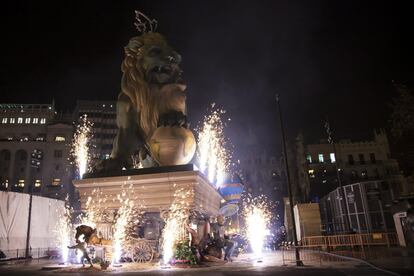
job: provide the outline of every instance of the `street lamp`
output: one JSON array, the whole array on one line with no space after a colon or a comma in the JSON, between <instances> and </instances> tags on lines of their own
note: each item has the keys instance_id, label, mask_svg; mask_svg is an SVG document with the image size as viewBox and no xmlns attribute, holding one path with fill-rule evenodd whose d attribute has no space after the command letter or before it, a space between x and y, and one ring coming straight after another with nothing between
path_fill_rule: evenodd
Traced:
<instances>
[{"instance_id":1,"label":"street lamp","mask_svg":"<svg viewBox=\"0 0 414 276\"><path fill-rule=\"evenodd\" d=\"M30 242L31 220L32 211L33 191L33 184L32 182L35 169L36 169L40 168L42 157L43 159L43 153L40 149L35 149L31 155L31 162L30 168L31 172L28 185L29 185L28 189L29 195L29 205L28 222L27 231L26 242L25 257L26 259L30 257Z\"/></svg>"},{"instance_id":2,"label":"street lamp","mask_svg":"<svg viewBox=\"0 0 414 276\"><path fill-rule=\"evenodd\" d=\"M293 236L295 251L296 265L299 266L303 266L303 262L300 260L300 256L298 246L296 227L294 212L293 205L293 200L291 183L290 178L290 174L288 165L287 150L286 145L284 128L282 116L282 113L279 100L279 96L277 93L275 97L276 100L279 113L279 117L281 130L282 141L283 147L284 159L286 175L288 191L289 201L290 210L291 218L292 222Z\"/></svg>"},{"instance_id":3,"label":"street lamp","mask_svg":"<svg viewBox=\"0 0 414 276\"><path fill-rule=\"evenodd\" d=\"M339 201L340 208L342 211L342 205L341 200L343 200L345 204L345 208L344 212L345 218L345 229L349 231L350 233L351 225L349 219L348 208L348 204L344 190L342 186L342 180L341 182L339 163L339 159L337 156L336 146L334 140L332 136L333 133L330 127L328 119L327 119L325 123L326 133L327 131L328 137L328 143L332 144L335 158L335 168L337 177L340 196Z\"/></svg>"}]
</instances>

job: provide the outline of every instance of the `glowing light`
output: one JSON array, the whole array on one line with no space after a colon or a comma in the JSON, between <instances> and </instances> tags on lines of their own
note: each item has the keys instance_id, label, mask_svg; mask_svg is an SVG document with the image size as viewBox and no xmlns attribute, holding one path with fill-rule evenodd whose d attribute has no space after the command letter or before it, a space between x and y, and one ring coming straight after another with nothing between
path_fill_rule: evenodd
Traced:
<instances>
[{"instance_id":1,"label":"glowing light","mask_svg":"<svg viewBox=\"0 0 414 276\"><path fill-rule=\"evenodd\" d=\"M102 221L113 220L109 218L105 206L108 200L108 196L103 193L100 189L93 189L90 196L89 195L85 204L85 213L81 215L80 219L80 223L95 228L98 222Z\"/></svg>"},{"instance_id":2,"label":"glowing light","mask_svg":"<svg viewBox=\"0 0 414 276\"><path fill-rule=\"evenodd\" d=\"M253 198L248 197L243 200L243 204L244 210L243 215L245 222L245 233L254 254L256 258L260 260L262 256L262 252L264 245L265 239L269 232L269 228L272 220L272 209L270 203L265 196L261 195L261 196Z\"/></svg>"},{"instance_id":3,"label":"glowing light","mask_svg":"<svg viewBox=\"0 0 414 276\"><path fill-rule=\"evenodd\" d=\"M65 208L63 213L58 213L58 220L54 230L55 235L58 242L58 248L60 248L62 261L64 263L68 262L69 253L69 249L66 247L69 246L71 242L71 238L73 235L71 219L73 211L71 207L69 207L68 201L68 197L66 197Z\"/></svg>"},{"instance_id":4,"label":"glowing light","mask_svg":"<svg viewBox=\"0 0 414 276\"><path fill-rule=\"evenodd\" d=\"M136 195L132 184L127 186L125 182L121 189L121 193L115 196L111 195L109 196L100 189L93 189L91 193L87 198L85 205L85 212L79 219L80 223L95 228L99 226L99 223L106 222L114 223L113 224L111 241L107 241L112 245L112 257L111 261L113 265L117 262L119 262L123 253L132 253L127 251L132 249L129 243L129 231L139 222L139 218L143 214L139 211L146 208L143 202L139 202ZM107 208L108 201L119 201L121 207L117 210L116 214Z\"/></svg>"},{"instance_id":5,"label":"glowing light","mask_svg":"<svg viewBox=\"0 0 414 276\"><path fill-rule=\"evenodd\" d=\"M196 131L198 134L198 150L197 154L200 171L207 176L210 182L219 186L223 183L226 173L229 172L229 168L231 160L231 152L226 147L228 144L223 132L225 125L222 119L222 115L226 113L223 109L216 109L211 111L211 114L205 117L202 124ZM212 109L216 104L212 104Z\"/></svg>"},{"instance_id":6,"label":"glowing light","mask_svg":"<svg viewBox=\"0 0 414 276\"><path fill-rule=\"evenodd\" d=\"M88 171L88 168L90 161L89 143L90 143L92 123L88 120L86 114L80 118L80 121L74 134L71 152L73 158L79 174L79 177L82 178L84 174Z\"/></svg>"},{"instance_id":7,"label":"glowing light","mask_svg":"<svg viewBox=\"0 0 414 276\"><path fill-rule=\"evenodd\" d=\"M113 251L114 251L112 263L116 263L120 260L123 248L125 244L127 233L128 225L131 221L133 216L133 212L134 202L127 198L125 191L118 198L122 204L118 211L116 221L114 226L113 245Z\"/></svg>"},{"instance_id":8,"label":"glowing light","mask_svg":"<svg viewBox=\"0 0 414 276\"><path fill-rule=\"evenodd\" d=\"M188 218L190 214L190 206L192 199L191 199L194 195L192 189L188 189L180 188L175 191L174 196L173 202L167 215L165 219L165 226L162 233L162 245L161 245L163 256L163 264L168 264L171 260L173 256L174 252L174 247L180 242L186 240L188 236L185 227L188 223Z\"/></svg>"}]
</instances>

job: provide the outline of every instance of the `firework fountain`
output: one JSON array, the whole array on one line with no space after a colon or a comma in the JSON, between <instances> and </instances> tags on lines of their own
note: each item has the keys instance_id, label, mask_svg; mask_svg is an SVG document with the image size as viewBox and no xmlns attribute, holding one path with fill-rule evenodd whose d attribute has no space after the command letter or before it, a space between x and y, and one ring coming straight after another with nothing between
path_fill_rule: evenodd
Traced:
<instances>
[{"instance_id":1,"label":"firework fountain","mask_svg":"<svg viewBox=\"0 0 414 276\"><path fill-rule=\"evenodd\" d=\"M121 207L119 208L114 227L113 242L113 255L112 264L119 262L122 253L122 249L125 245L127 238L127 233L128 227L132 220L136 211L134 208L134 200L132 200L128 197L127 193L124 189L121 194L122 195L118 195L118 199L121 203ZM129 190L133 190L131 186Z\"/></svg>"},{"instance_id":2,"label":"firework fountain","mask_svg":"<svg viewBox=\"0 0 414 276\"><path fill-rule=\"evenodd\" d=\"M85 206L85 213L79 217L80 224L87 225L91 227L96 227L97 223L103 219L106 219L107 214L105 211L105 204L108 200L108 196L104 194L100 189L93 189L91 195L87 199Z\"/></svg>"},{"instance_id":3,"label":"firework fountain","mask_svg":"<svg viewBox=\"0 0 414 276\"><path fill-rule=\"evenodd\" d=\"M174 250L174 246L179 242L185 240L187 234L185 228L188 218L190 214L190 200L194 195L191 189L180 188L175 191L174 196L173 202L165 220L165 226L162 233L162 246L161 246L163 254L163 264L166 265L170 262L173 256ZM174 184L174 188L176 188L176 184Z\"/></svg>"},{"instance_id":4,"label":"firework fountain","mask_svg":"<svg viewBox=\"0 0 414 276\"><path fill-rule=\"evenodd\" d=\"M243 215L245 223L245 235L248 241L256 259L260 262L262 257L262 252L266 235L269 231L270 225L272 221L272 205L268 199L263 195L253 198L248 195L243 201Z\"/></svg>"},{"instance_id":5,"label":"firework fountain","mask_svg":"<svg viewBox=\"0 0 414 276\"><path fill-rule=\"evenodd\" d=\"M58 220L56 226L55 224L54 232L56 236L61 253L62 261L63 263L67 263L69 258L69 251L67 246L69 246L71 242L71 238L73 235L73 229L71 221L73 210L69 205L68 201L68 197L66 197L64 213L59 212L58 215ZM55 211L58 212L60 210Z\"/></svg>"},{"instance_id":6,"label":"firework fountain","mask_svg":"<svg viewBox=\"0 0 414 276\"><path fill-rule=\"evenodd\" d=\"M92 124L88 121L86 116L82 116L73 138L73 143L71 149L71 154L75 162L80 178L86 172L89 160L89 154L88 145L90 137L91 129ZM70 206L68 202L68 195L65 201L64 212L58 214L58 220L55 226L54 231L61 253L63 263L67 263L69 259L69 253L68 246L71 245L72 238L74 235L72 220L73 209Z\"/></svg>"},{"instance_id":7,"label":"firework fountain","mask_svg":"<svg viewBox=\"0 0 414 276\"><path fill-rule=\"evenodd\" d=\"M126 247L128 231L133 223L138 223L140 214L139 210L145 206L142 204L138 204L132 185L127 186L125 182L121 189L121 193L116 195L116 197L109 197L103 193L100 189L94 189L91 194L87 199L85 206L85 214L82 215L80 219L81 224L87 225L94 228L97 227L98 223L104 221L113 221L114 223L113 227L112 246L112 265L120 261L122 253L122 249ZM113 214L107 210L106 206L108 201L119 201L120 206L115 217L111 216Z\"/></svg>"},{"instance_id":8,"label":"firework fountain","mask_svg":"<svg viewBox=\"0 0 414 276\"><path fill-rule=\"evenodd\" d=\"M91 137L91 133L92 123L88 120L86 114L80 118L80 121L76 129L73 139L71 153L76 165L80 178L82 178L84 174L88 171L88 167L90 162L90 158L89 145Z\"/></svg>"},{"instance_id":9,"label":"firework fountain","mask_svg":"<svg viewBox=\"0 0 414 276\"><path fill-rule=\"evenodd\" d=\"M225 139L224 132L225 123L222 117L226 112L222 109L214 109L215 103L211 105L212 112L209 115L205 116L202 125L197 129L198 137L198 150L197 154L200 171L205 175L206 175L211 183L215 183L218 187L224 180L226 172L228 172L232 156L230 152L227 148L227 140Z\"/></svg>"}]
</instances>

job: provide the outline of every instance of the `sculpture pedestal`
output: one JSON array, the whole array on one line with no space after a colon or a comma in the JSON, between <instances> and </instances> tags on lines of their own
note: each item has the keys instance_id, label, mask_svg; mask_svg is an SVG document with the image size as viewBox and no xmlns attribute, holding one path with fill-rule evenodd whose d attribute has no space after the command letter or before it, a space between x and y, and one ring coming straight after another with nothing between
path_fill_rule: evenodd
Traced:
<instances>
[{"instance_id":1,"label":"sculpture pedestal","mask_svg":"<svg viewBox=\"0 0 414 276\"><path fill-rule=\"evenodd\" d=\"M73 181L74 186L78 189L80 196L81 208L85 210L85 205L88 198L94 189L99 189L108 199L105 204L105 208L112 209L119 209L120 203L116 199L118 194L121 194L123 187L127 190L130 185L136 197L135 206L142 206L144 212L160 212L164 210L168 210L173 202L175 190L183 189L193 189L193 198L189 198L192 208L199 213L211 216L218 214L222 197L215 188L201 172L193 169L193 164L178 166L162 167L143 169L135 169L119 172L120 176L114 176L110 174L91 175L87 175L88 178ZM116 200L109 200L112 198Z\"/></svg>"},{"instance_id":2,"label":"sculpture pedestal","mask_svg":"<svg viewBox=\"0 0 414 276\"><path fill-rule=\"evenodd\" d=\"M175 199L176 191L190 191L183 197L179 197L180 202L184 199L192 211L192 217L199 228L203 229L204 220L198 220L201 216L214 216L218 214L222 198L216 189L203 174L193 168L193 165L182 165L178 166L126 170L114 173L121 174L117 176L108 172L92 175L87 175L85 179L72 181L80 193L80 201L82 210L86 211L86 202L90 196L96 200L97 195L99 199L107 198L98 205L103 208L105 213L114 213L122 206L117 197L125 191L131 200L134 200L134 206L145 219L145 223L137 223L130 234L129 245L125 247L125 256L130 257L133 261L148 262L159 256L159 239L161 234L165 211L168 212ZM111 223L104 223L104 215L100 218L95 218L97 233L106 232L101 234L108 239L113 239ZM103 254L102 258L111 261L112 257L107 254ZM98 194L92 192L99 188ZM181 233L186 233L185 228Z\"/></svg>"}]
</instances>

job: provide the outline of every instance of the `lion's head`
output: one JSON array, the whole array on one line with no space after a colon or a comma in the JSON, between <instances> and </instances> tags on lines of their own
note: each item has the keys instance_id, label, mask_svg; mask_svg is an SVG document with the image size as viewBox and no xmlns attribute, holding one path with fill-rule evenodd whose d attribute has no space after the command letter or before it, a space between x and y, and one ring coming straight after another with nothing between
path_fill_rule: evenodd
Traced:
<instances>
[{"instance_id":1,"label":"lion's head","mask_svg":"<svg viewBox=\"0 0 414 276\"><path fill-rule=\"evenodd\" d=\"M159 103L174 102L174 99L169 101L161 100L167 94L171 91L184 94L185 86L181 77L182 71L179 66L182 57L169 45L167 41L161 34L149 32L137 37L133 37L125 48L125 58L121 67L123 73L121 87L121 92L127 95L131 100L133 104L139 112L139 123L144 135L148 138L156 128L159 115L161 110L166 109L166 107L161 107ZM171 108L185 112L185 106L177 106L177 108ZM175 105L184 105L184 101L179 100L180 104Z\"/></svg>"}]
</instances>

